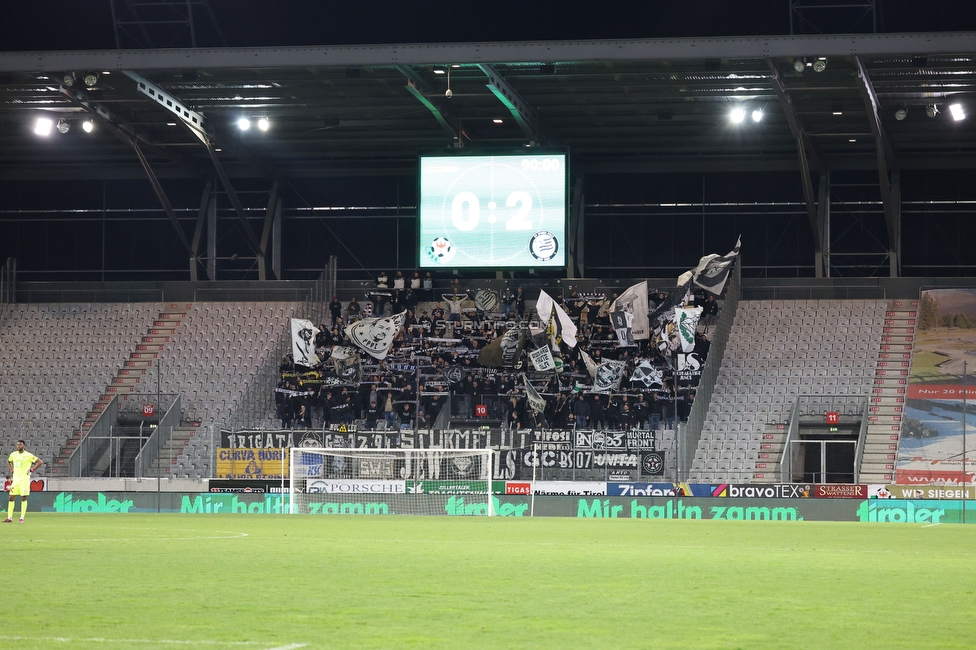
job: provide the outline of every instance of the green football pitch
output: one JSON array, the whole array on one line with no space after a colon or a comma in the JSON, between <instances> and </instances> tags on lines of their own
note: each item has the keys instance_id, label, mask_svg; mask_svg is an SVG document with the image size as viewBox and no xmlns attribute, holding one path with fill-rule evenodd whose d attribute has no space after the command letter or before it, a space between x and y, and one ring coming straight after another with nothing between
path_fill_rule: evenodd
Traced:
<instances>
[{"instance_id":1,"label":"green football pitch","mask_svg":"<svg viewBox=\"0 0 976 650\"><path fill-rule=\"evenodd\" d=\"M767 522L392 517L231 515L76 515L29 513L25 524L0 525L5 600L1 648L468 648L973 648L976 643L976 526Z\"/></svg>"}]
</instances>

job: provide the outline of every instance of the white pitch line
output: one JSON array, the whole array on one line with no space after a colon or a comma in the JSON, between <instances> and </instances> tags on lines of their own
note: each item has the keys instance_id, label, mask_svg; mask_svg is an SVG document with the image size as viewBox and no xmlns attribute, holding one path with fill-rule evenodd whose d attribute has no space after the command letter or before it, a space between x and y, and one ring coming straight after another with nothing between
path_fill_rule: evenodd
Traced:
<instances>
[{"instance_id":1,"label":"white pitch line","mask_svg":"<svg viewBox=\"0 0 976 650\"><path fill-rule=\"evenodd\" d=\"M94 643L137 644L154 644L196 646L202 645L219 647L223 646L232 647L267 646L267 642L249 641L190 640L166 639L116 639L96 637L92 638L46 637L7 636L0 635L0 641L35 641L69 643L77 643L81 642ZM289 648L302 648L306 644L285 646Z\"/></svg>"},{"instance_id":2,"label":"white pitch line","mask_svg":"<svg viewBox=\"0 0 976 650\"><path fill-rule=\"evenodd\" d=\"M187 541L200 540L239 539L249 537L249 534L241 532L237 533L228 532L226 535L204 536L180 537L151 536L133 538L115 537L106 538L68 539L60 538L55 540L41 539L36 538L8 540L15 542L28 542L32 543L45 542L77 542L82 543L101 542L124 541L144 541L148 540L157 541Z\"/></svg>"},{"instance_id":3,"label":"white pitch line","mask_svg":"<svg viewBox=\"0 0 976 650\"><path fill-rule=\"evenodd\" d=\"M936 522L938 523L927 524L929 525L923 525L922 528L924 528L941 525L941 522Z\"/></svg>"},{"instance_id":4,"label":"white pitch line","mask_svg":"<svg viewBox=\"0 0 976 650\"><path fill-rule=\"evenodd\" d=\"M294 643L284 646L280 646L273 648L267 650L295 650L306 647L307 644L303 643Z\"/></svg>"}]
</instances>

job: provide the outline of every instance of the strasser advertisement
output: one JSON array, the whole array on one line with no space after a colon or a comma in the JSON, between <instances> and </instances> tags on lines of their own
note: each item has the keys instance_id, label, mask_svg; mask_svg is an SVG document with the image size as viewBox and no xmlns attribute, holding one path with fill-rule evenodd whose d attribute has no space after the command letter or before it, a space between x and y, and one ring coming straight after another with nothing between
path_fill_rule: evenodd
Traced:
<instances>
[{"instance_id":1,"label":"strasser advertisement","mask_svg":"<svg viewBox=\"0 0 976 650\"><path fill-rule=\"evenodd\" d=\"M419 251L419 266L423 268L521 268L562 267L566 265L566 212L567 182L565 154L540 154L531 155L475 156L433 156L420 158Z\"/></svg>"}]
</instances>

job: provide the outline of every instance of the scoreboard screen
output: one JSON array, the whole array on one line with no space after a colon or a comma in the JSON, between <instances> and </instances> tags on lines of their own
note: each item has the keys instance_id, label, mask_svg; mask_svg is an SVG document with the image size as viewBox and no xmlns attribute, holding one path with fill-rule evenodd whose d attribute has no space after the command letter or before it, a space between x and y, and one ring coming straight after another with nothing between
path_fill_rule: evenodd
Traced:
<instances>
[{"instance_id":1,"label":"scoreboard screen","mask_svg":"<svg viewBox=\"0 0 976 650\"><path fill-rule=\"evenodd\" d=\"M549 154L480 156L425 156L420 158L419 245L419 267L424 268L492 268L496 269L558 267L566 266L566 239L567 187L566 154Z\"/></svg>"}]
</instances>

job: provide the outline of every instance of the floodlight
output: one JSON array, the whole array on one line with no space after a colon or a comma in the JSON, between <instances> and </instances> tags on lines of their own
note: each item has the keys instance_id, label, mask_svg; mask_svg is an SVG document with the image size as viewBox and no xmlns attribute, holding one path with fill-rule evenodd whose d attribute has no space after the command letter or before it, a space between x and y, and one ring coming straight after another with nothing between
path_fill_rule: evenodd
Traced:
<instances>
[{"instance_id":1,"label":"floodlight","mask_svg":"<svg viewBox=\"0 0 976 650\"><path fill-rule=\"evenodd\" d=\"M899 121L903 121L907 116L907 109L903 108L899 108L895 113L895 119Z\"/></svg>"},{"instance_id":2,"label":"floodlight","mask_svg":"<svg viewBox=\"0 0 976 650\"><path fill-rule=\"evenodd\" d=\"M92 120L85 120L82 124L83 130L87 133L91 133L94 128L94 124Z\"/></svg>"},{"instance_id":3,"label":"floodlight","mask_svg":"<svg viewBox=\"0 0 976 650\"><path fill-rule=\"evenodd\" d=\"M503 120L499 118L496 118L492 120L494 124L502 124L503 122Z\"/></svg>"},{"instance_id":4,"label":"floodlight","mask_svg":"<svg viewBox=\"0 0 976 650\"><path fill-rule=\"evenodd\" d=\"M926 113L928 117L933 118L939 114L939 110L935 104L931 104L926 107Z\"/></svg>"},{"instance_id":5,"label":"floodlight","mask_svg":"<svg viewBox=\"0 0 976 650\"><path fill-rule=\"evenodd\" d=\"M269 120L265 117L261 117L257 122L257 128L263 132L268 130L270 125Z\"/></svg>"},{"instance_id":6,"label":"floodlight","mask_svg":"<svg viewBox=\"0 0 976 650\"><path fill-rule=\"evenodd\" d=\"M85 75L83 80L86 87L90 88L94 86L98 81L99 76L95 73L89 73Z\"/></svg>"},{"instance_id":7,"label":"floodlight","mask_svg":"<svg viewBox=\"0 0 976 650\"><path fill-rule=\"evenodd\" d=\"M250 119L242 117L237 121L237 125L240 130L246 131L250 128L251 124Z\"/></svg>"},{"instance_id":8,"label":"floodlight","mask_svg":"<svg viewBox=\"0 0 976 650\"><path fill-rule=\"evenodd\" d=\"M63 76L62 82L63 82L64 86L69 87L69 88L73 86L75 81L74 74L67 74Z\"/></svg>"},{"instance_id":9,"label":"floodlight","mask_svg":"<svg viewBox=\"0 0 976 650\"><path fill-rule=\"evenodd\" d=\"M827 66L827 62L826 58L821 57L816 60L813 64L813 70L818 73L823 72Z\"/></svg>"},{"instance_id":10,"label":"floodlight","mask_svg":"<svg viewBox=\"0 0 976 650\"><path fill-rule=\"evenodd\" d=\"M732 122L737 124L743 122L746 116L746 110L740 107L738 107L731 110L729 117Z\"/></svg>"},{"instance_id":11,"label":"floodlight","mask_svg":"<svg viewBox=\"0 0 976 650\"><path fill-rule=\"evenodd\" d=\"M960 121L966 118L964 109L961 104L955 103L957 104L952 104L948 107L951 115L954 121Z\"/></svg>"},{"instance_id":12,"label":"floodlight","mask_svg":"<svg viewBox=\"0 0 976 650\"><path fill-rule=\"evenodd\" d=\"M762 121L764 116L762 109L756 109L752 111L751 117L753 121L757 123Z\"/></svg>"},{"instance_id":13,"label":"floodlight","mask_svg":"<svg viewBox=\"0 0 976 650\"><path fill-rule=\"evenodd\" d=\"M803 72L805 67L805 61L801 58L795 58L793 66L796 72L801 73Z\"/></svg>"},{"instance_id":14,"label":"floodlight","mask_svg":"<svg viewBox=\"0 0 976 650\"><path fill-rule=\"evenodd\" d=\"M63 118L58 120L56 128L61 134L65 134L69 132L70 128L70 123Z\"/></svg>"},{"instance_id":15,"label":"floodlight","mask_svg":"<svg viewBox=\"0 0 976 650\"><path fill-rule=\"evenodd\" d=\"M53 126L54 125L52 120L48 118L39 118L35 121L34 130L35 134L46 137L50 134Z\"/></svg>"}]
</instances>

